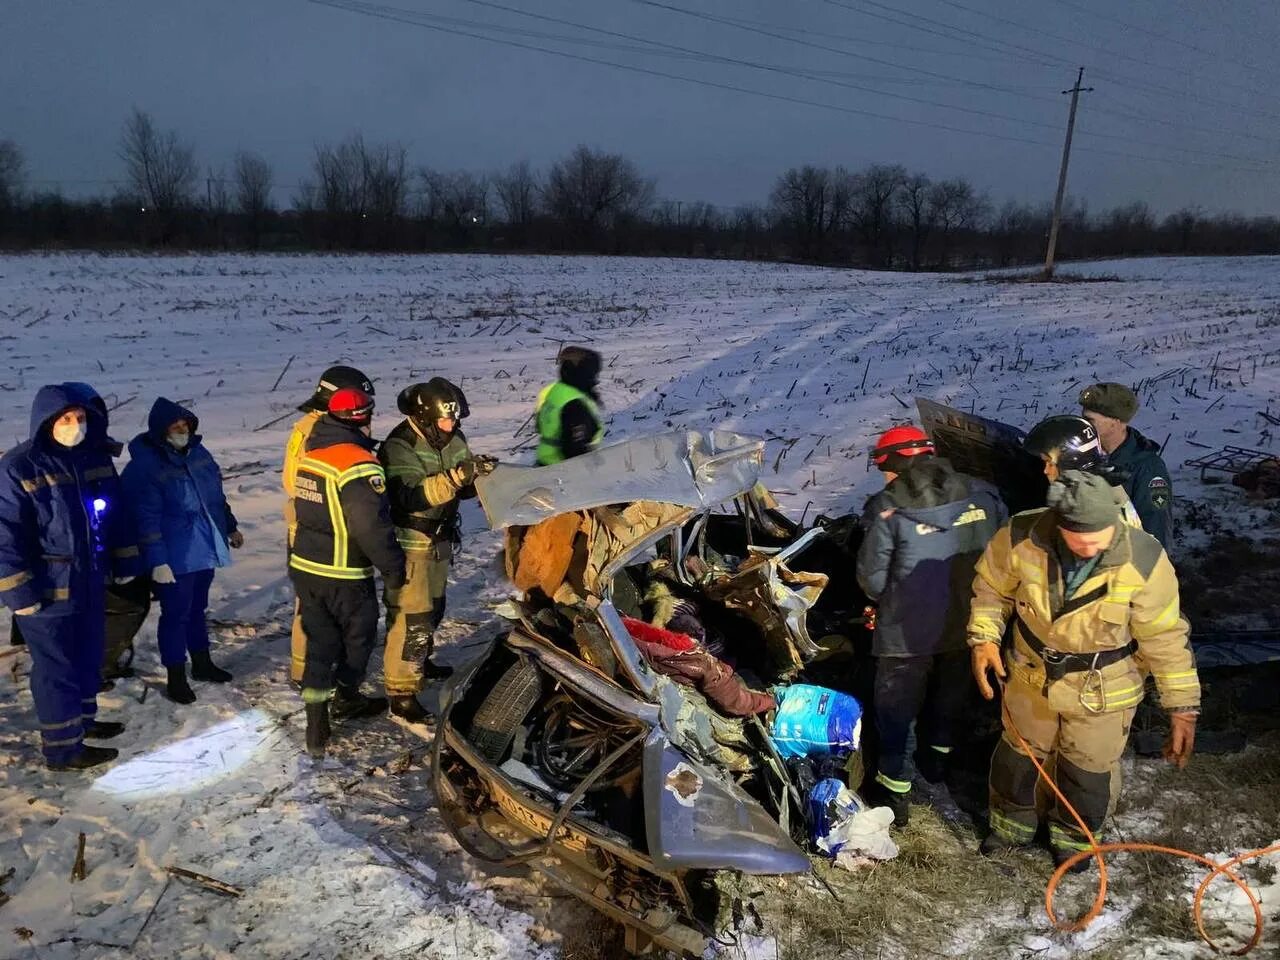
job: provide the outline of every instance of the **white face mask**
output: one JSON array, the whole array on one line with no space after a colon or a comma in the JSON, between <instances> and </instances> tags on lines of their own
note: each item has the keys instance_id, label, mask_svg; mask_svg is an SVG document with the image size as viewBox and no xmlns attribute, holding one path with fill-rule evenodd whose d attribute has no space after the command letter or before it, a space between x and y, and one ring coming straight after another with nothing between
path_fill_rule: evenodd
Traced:
<instances>
[{"instance_id":1,"label":"white face mask","mask_svg":"<svg viewBox=\"0 0 1280 960\"><path fill-rule=\"evenodd\" d=\"M167 440L170 445L179 450L184 449L188 445L190 437L189 433L184 432L180 433L171 433L167 435Z\"/></svg>"},{"instance_id":2,"label":"white face mask","mask_svg":"<svg viewBox=\"0 0 1280 960\"><path fill-rule=\"evenodd\" d=\"M85 439L87 432L87 425L81 422L69 424L55 424L52 429L52 435L55 441L65 447L71 448L77 446Z\"/></svg>"}]
</instances>

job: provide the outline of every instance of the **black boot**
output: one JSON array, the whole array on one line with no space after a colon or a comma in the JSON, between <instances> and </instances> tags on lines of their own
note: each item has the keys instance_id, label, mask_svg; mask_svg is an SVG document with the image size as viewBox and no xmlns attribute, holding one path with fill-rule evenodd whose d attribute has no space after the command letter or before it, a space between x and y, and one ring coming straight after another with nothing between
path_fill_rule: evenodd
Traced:
<instances>
[{"instance_id":1,"label":"black boot","mask_svg":"<svg viewBox=\"0 0 1280 960\"><path fill-rule=\"evenodd\" d=\"M166 694L171 701L181 704L189 704L196 701L196 697L187 680L185 663L167 666L168 676Z\"/></svg>"},{"instance_id":2,"label":"black boot","mask_svg":"<svg viewBox=\"0 0 1280 960\"><path fill-rule=\"evenodd\" d=\"M940 784L946 781L949 771L950 754L941 752L930 747L925 747L918 751L914 759L917 771L924 780L931 784Z\"/></svg>"},{"instance_id":3,"label":"black boot","mask_svg":"<svg viewBox=\"0 0 1280 960\"><path fill-rule=\"evenodd\" d=\"M1065 862L1077 854L1078 851L1054 847L1053 846L1052 851L1055 867L1059 867ZM1094 858L1091 856L1081 860L1068 869L1067 873L1082 873L1088 870L1094 862Z\"/></svg>"},{"instance_id":4,"label":"black boot","mask_svg":"<svg viewBox=\"0 0 1280 960\"><path fill-rule=\"evenodd\" d=\"M390 712L394 715L410 722L420 722L426 719L429 715L419 702L416 696L392 696L390 700Z\"/></svg>"},{"instance_id":5,"label":"black boot","mask_svg":"<svg viewBox=\"0 0 1280 960\"><path fill-rule=\"evenodd\" d=\"M191 652L192 669L191 674L193 680L221 683L229 682L232 678L232 674L214 665L208 650Z\"/></svg>"},{"instance_id":6,"label":"black boot","mask_svg":"<svg viewBox=\"0 0 1280 960\"><path fill-rule=\"evenodd\" d=\"M119 752L113 748L105 748L86 745L72 759L60 763L46 762L47 769L54 771L74 771L88 769L111 761L117 758Z\"/></svg>"},{"instance_id":7,"label":"black boot","mask_svg":"<svg viewBox=\"0 0 1280 960\"><path fill-rule=\"evenodd\" d=\"M343 687L339 685L336 689L330 710L330 717L337 722L376 716L386 712L388 705L387 698L365 696L356 688Z\"/></svg>"},{"instance_id":8,"label":"black boot","mask_svg":"<svg viewBox=\"0 0 1280 960\"><path fill-rule=\"evenodd\" d=\"M993 833L989 833L982 841L977 852L984 857L990 857L1017 849L1017 845Z\"/></svg>"},{"instance_id":9,"label":"black boot","mask_svg":"<svg viewBox=\"0 0 1280 960\"><path fill-rule=\"evenodd\" d=\"M909 793L899 793L888 788L875 781L867 791L867 801L873 807L888 807L892 812L894 816L892 827L899 829L906 826L909 821L910 812L909 807Z\"/></svg>"},{"instance_id":10,"label":"black boot","mask_svg":"<svg viewBox=\"0 0 1280 960\"><path fill-rule=\"evenodd\" d=\"M449 678L454 672L452 667L445 665L436 664L430 658L423 660L422 669L423 678L429 681L440 681Z\"/></svg>"},{"instance_id":11,"label":"black boot","mask_svg":"<svg viewBox=\"0 0 1280 960\"><path fill-rule=\"evenodd\" d=\"M307 722L306 733L306 752L314 759L323 759L331 734L329 719L329 701L322 701L318 703L307 703L305 709Z\"/></svg>"},{"instance_id":12,"label":"black boot","mask_svg":"<svg viewBox=\"0 0 1280 960\"><path fill-rule=\"evenodd\" d=\"M84 736L89 739L107 739L115 737L124 732L126 726L122 723L109 721L95 720L86 726Z\"/></svg>"}]
</instances>

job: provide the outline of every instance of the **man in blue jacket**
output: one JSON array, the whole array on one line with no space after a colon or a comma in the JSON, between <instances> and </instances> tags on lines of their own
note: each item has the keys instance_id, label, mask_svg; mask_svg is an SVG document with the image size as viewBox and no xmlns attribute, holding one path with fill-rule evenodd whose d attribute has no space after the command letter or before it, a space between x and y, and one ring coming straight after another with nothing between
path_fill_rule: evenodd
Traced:
<instances>
[{"instance_id":1,"label":"man in blue jacket","mask_svg":"<svg viewBox=\"0 0 1280 960\"><path fill-rule=\"evenodd\" d=\"M184 704L196 701L186 676L186 660L190 653L193 679L222 683L231 680L231 674L212 664L205 612L215 569L230 564L229 546L239 548L244 542L226 499L219 467L198 436L198 419L191 411L161 396L154 403L148 419L148 429L129 442L131 460L123 472L122 481L136 519L139 542L162 608L157 631L162 662L168 673L167 696L175 702Z\"/></svg>"},{"instance_id":2,"label":"man in blue jacket","mask_svg":"<svg viewBox=\"0 0 1280 960\"><path fill-rule=\"evenodd\" d=\"M907 745L911 727L919 718L915 767L923 778L932 783L944 782L956 724L970 688L966 632L974 568L986 545L1008 515L995 489L954 470L946 460L936 457L933 442L918 428L904 425L883 434L871 456L886 478L886 489L869 499L864 515L865 536L857 558L857 578L866 595L878 604L872 651L877 658L874 705L880 747L874 801L891 808L898 827L907 823L911 781L906 777Z\"/></svg>"},{"instance_id":3,"label":"man in blue jacket","mask_svg":"<svg viewBox=\"0 0 1280 960\"><path fill-rule=\"evenodd\" d=\"M106 449L85 439L106 427L94 421L100 415L75 384L44 385L37 393L32 407L30 437L0 458L0 600L18 616L32 659L31 688L41 729L43 755L50 770L85 769L115 759L117 750L86 745L83 740L114 737L124 730L123 724L96 719L104 641L106 584L111 575L121 582L138 574L138 551L127 510L121 509L119 479Z\"/></svg>"}]
</instances>

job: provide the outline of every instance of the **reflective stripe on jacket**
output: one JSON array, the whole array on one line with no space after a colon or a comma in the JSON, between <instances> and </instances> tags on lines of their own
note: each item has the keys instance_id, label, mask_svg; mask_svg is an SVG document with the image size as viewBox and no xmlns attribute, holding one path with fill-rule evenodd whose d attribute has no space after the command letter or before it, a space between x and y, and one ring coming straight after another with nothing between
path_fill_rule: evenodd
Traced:
<instances>
[{"instance_id":1,"label":"reflective stripe on jacket","mask_svg":"<svg viewBox=\"0 0 1280 960\"><path fill-rule=\"evenodd\" d=\"M407 419L394 429L379 449L379 458L386 472L391 514L401 545L407 549L426 549L433 541L449 539L459 511L459 497L462 493L445 474L472 456L462 431L456 430L443 449L436 450Z\"/></svg>"}]
</instances>

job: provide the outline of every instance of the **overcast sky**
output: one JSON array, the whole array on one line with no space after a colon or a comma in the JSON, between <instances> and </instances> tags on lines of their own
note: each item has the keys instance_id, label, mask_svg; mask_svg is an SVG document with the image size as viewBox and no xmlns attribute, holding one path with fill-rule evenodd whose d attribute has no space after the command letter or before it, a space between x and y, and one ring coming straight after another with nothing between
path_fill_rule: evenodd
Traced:
<instances>
[{"instance_id":1,"label":"overcast sky","mask_svg":"<svg viewBox=\"0 0 1280 960\"><path fill-rule=\"evenodd\" d=\"M790 165L900 163L935 177L966 176L993 197L1048 202L1053 193L1075 64L1095 91L1082 96L1068 189L1095 210L1140 198L1162 213L1190 203L1212 210L1280 214L1280 100L1272 92L1280 79L1280 3L1264 0L655 0L388 0L386 4L324 0L415 22L405 23L303 0L1 0L0 5L0 136L20 143L35 186L107 193L111 184L72 183L121 177L117 148L121 123L135 104L195 145L201 164L228 167L237 148L257 150L273 164L282 204L308 170L314 146L359 130L367 140L405 143L414 166L485 171L525 157L541 168L579 142L628 155L657 180L658 197L729 205L764 201L777 174ZM748 26L691 17L682 9ZM696 78L701 85L637 70ZM500 37L505 45L458 33ZM609 63L585 62L531 47Z\"/></svg>"}]
</instances>

